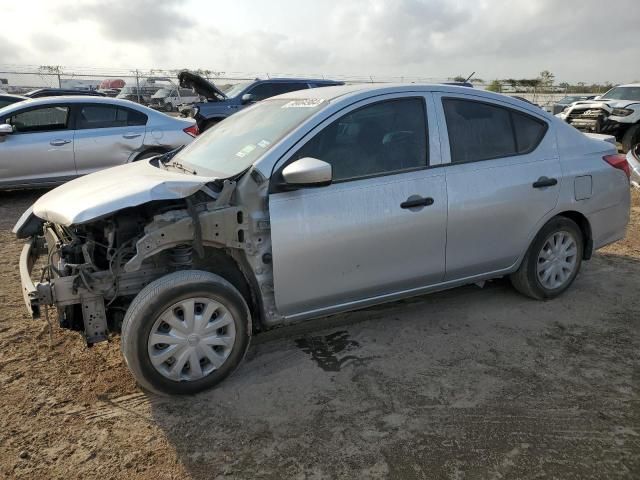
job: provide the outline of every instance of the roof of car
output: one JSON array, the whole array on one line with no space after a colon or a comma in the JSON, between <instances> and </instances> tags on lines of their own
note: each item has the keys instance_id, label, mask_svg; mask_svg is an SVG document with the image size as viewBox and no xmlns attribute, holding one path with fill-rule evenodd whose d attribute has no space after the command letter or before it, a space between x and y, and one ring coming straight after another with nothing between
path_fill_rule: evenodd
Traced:
<instances>
[{"instance_id":1,"label":"roof of car","mask_svg":"<svg viewBox=\"0 0 640 480\"><path fill-rule=\"evenodd\" d=\"M427 92L462 93L470 95L483 96L504 100L512 97L478 89L471 89L465 86L450 85L444 84L422 84L408 83L386 84L374 84L364 83L336 86L332 86L289 92L278 96L282 98L307 99L305 98L315 99L332 100L346 96L351 96L367 92L379 94L403 92Z\"/></svg>"},{"instance_id":2,"label":"roof of car","mask_svg":"<svg viewBox=\"0 0 640 480\"><path fill-rule=\"evenodd\" d=\"M640 87L640 83L633 83L629 84L617 85L617 87Z\"/></svg>"},{"instance_id":3,"label":"roof of car","mask_svg":"<svg viewBox=\"0 0 640 480\"><path fill-rule=\"evenodd\" d=\"M128 100L107 97L91 96L64 96L42 97L33 99L28 98L19 104L20 107L27 106L34 106L51 104L70 103L102 103L112 105L119 105L125 107L141 109L146 111L157 112L149 108ZM19 103L16 103L4 108L17 107Z\"/></svg>"},{"instance_id":4,"label":"roof of car","mask_svg":"<svg viewBox=\"0 0 640 480\"><path fill-rule=\"evenodd\" d=\"M256 78L254 81L258 82L259 81L288 82L296 82L313 83L317 83L340 84L341 85L345 83L342 81L327 79L302 78L292 78L282 77L280 78L269 78L265 79L261 78Z\"/></svg>"},{"instance_id":5,"label":"roof of car","mask_svg":"<svg viewBox=\"0 0 640 480\"><path fill-rule=\"evenodd\" d=\"M10 99L25 100L29 98L21 95L12 94L8 93L4 93L0 92L0 97L7 99L7 98Z\"/></svg>"},{"instance_id":6,"label":"roof of car","mask_svg":"<svg viewBox=\"0 0 640 480\"><path fill-rule=\"evenodd\" d=\"M358 101L373 96L396 93L411 92L432 92L458 94L463 94L481 99L494 100L514 105L519 108L528 110L542 116L549 117L550 115L535 105L509 96L488 91L461 86L441 84L425 84L403 83L401 84L355 84L339 86L330 86L290 92L272 98L308 99L323 100L331 102L346 101Z\"/></svg>"}]
</instances>

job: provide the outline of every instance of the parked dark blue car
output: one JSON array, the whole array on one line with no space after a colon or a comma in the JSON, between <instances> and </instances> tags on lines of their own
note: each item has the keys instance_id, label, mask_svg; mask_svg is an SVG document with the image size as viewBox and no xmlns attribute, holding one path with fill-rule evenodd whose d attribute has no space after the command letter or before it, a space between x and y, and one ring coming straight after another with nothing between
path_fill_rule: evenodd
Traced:
<instances>
[{"instance_id":1,"label":"parked dark blue car","mask_svg":"<svg viewBox=\"0 0 640 480\"><path fill-rule=\"evenodd\" d=\"M278 95L293 91L328 86L344 85L344 82L330 80L312 79L286 78L257 79L236 84L224 92L219 89L212 83L200 76L191 72L183 71L178 76L180 86L184 88L190 88L207 100L207 101L194 104L188 113L195 118L201 132L250 104Z\"/></svg>"}]
</instances>

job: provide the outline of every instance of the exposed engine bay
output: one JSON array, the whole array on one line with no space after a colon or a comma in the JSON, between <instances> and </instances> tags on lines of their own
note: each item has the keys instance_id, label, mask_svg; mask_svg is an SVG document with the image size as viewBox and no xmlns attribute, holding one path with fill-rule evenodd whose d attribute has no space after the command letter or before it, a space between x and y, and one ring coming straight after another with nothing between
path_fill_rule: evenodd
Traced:
<instances>
[{"instance_id":1,"label":"exposed engine bay","mask_svg":"<svg viewBox=\"0 0 640 480\"><path fill-rule=\"evenodd\" d=\"M37 231L32 232L21 259L21 276L28 275L41 280L24 290L25 298L30 305L34 317L40 316L42 307L48 316L48 306L56 306L60 327L83 332L88 346L108 339L109 332L118 332L130 302L146 285L173 271L193 268L217 272L233 284L246 298L259 319L263 303L273 303L268 222L260 221L261 214L254 215L253 223L244 209L230 204L236 185L235 180L224 180L207 187L184 199L156 201L116 211L112 214L86 223L67 225L38 221ZM247 175L243 180L257 186L256 180ZM268 292L265 298L258 292ZM257 235L259 242L252 241Z\"/></svg>"}]
</instances>

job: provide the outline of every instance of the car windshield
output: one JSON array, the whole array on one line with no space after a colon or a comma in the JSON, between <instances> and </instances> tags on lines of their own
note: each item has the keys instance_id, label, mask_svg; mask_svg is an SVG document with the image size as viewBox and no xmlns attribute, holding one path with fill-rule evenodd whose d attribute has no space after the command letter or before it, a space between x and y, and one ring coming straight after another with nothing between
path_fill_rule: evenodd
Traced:
<instances>
[{"instance_id":1,"label":"car windshield","mask_svg":"<svg viewBox=\"0 0 640 480\"><path fill-rule=\"evenodd\" d=\"M232 86L224 92L227 97L231 98L236 96L248 86L248 85L253 82L241 82Z\"/></svg>"},{"instance_id":2,"label":"car windshield","mask_svg":"<svg viewBox=\"0 0 640 480\"><path fill-rule=\"evenodd\" d=\"M171 89L162 89L158 90L155 94L153 94L152 98L165 98L174 95L174 93Z\"/></svg>"},{"instance_id":3,"label":"car windshield","mask_svg":"<svg viewBox=\"0 0 640 480\"><path fill-rule=\"evenodd\" d=\"M559 104L567 104L572 103L581 99L583 97L577 96L566 96L558 101Z\"/></svg>"},{"instance_id":4,"label":"car windshield","mask_svg":"<svg viewBox=\"0 0 640 480\"><path fill-rule=\"evenodd\" d=\"M192 168L200 174L222 178L229 178L245 170L288 133L325 106L325 101L317 99L275 99L264 101L235 114L205 132L174 157L173 161Z\"/></svg>"},{"instance_id":5,"label":"car windshield","mask_svg":"<svg viewBox=\"0 0 640 480\"><path fill-rule=\"evenodd\" d=\"M606 99L625 100L640 101L640 86L636 87L615 87L604 94L601 98Z\"/></svg>"}]
</instances>

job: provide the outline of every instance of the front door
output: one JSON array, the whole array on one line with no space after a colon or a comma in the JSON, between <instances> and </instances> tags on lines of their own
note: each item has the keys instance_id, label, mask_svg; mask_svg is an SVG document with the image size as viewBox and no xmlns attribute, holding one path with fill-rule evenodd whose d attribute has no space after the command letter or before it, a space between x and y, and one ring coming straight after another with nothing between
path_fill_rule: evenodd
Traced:
<instances>
[{"instance_id":1,"label":"front door","mask_svg":"<svg viewBox=\"0 0 640 480\"><path fill-rule=\"evenodd\" d=\"M443 133L444 149L451 162L445 168L449 207L448 216L446 266L446 280L456 280L510 268L526 250L531 238L540 227L545 215L555 207L558 199L562 175L553 132L549 131L550 125L543 117L491 101L480 101L472 95L436 95L437 104L446 127Z\"/></svg>"},{"instance_id":2,"label":"front door","mask_svg":"<svg viewBox=\"0 0 640 480\"><path fill-rule=\"evenodd\" d=\"M427 127L427 97L405 96L374 102L364 102L325 122L312 137L278 169L299 158L312 157L326 161L333 166L333 184L329 186L271 193L269 200L273 254L275 298L278 311L285 316L308 315L322 311L337 311L354 303L382 297L436 283L443 279L447 206L444 169L428 168L440 162L438 140L430 143Z\"/></svg>"},{"instance_id":3,"label":"front door","mask_svg":"<svg viewBox=\"0 0 640 480\"><path fill-rule=\"evenodd\" d=\"M66 181L76 176L76 169L74 161L74 132L69 128L70 110L69 105L48 105L44 106L27 108L12 113L9 117L0 119L1 123L12 124L14 132L4 137L4 141L0 142L0 184L7 186L47 185Z\"/></svg>"},{"instance_id":4,"label":"front door","mask_svg":"<svg viewBox=\"0 0 640 480\"><path fill-rule=\"evenodd\" d=\"M135 110L115 105L100 104L98 103L77 105L75 143L75 159L79 176L105 168L127 163L140 151L144 141L147 118L144 114Z\"/></svg>"}]
</instances>

